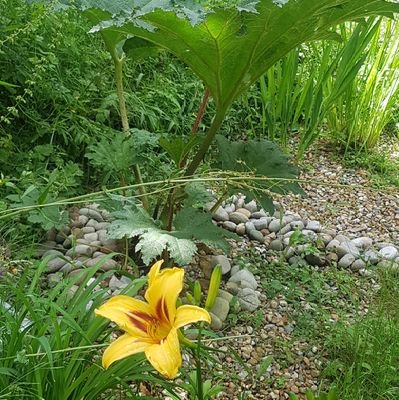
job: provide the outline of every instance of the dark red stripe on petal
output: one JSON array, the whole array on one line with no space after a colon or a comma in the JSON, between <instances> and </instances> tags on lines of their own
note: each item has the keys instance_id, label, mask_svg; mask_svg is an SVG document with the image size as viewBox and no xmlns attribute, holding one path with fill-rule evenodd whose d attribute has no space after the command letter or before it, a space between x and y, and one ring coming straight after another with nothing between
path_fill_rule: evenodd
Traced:
<instances>
[{"instance_id":1,"label":"dark red stripe on petal","mask_svg":"<svg viewBox=\"0 0 399 400\"><path fill-rule=\"evenodd\" d=\"M147 331L147 325L141 321L130 315L129 314L129 319L132 324L137 328L142 331L146 333Z\"/></svg>"},{"instance_id":2,"label":"dark red stripe on petal","mask_svg":"<svg viewBox=\"0 0 399 400\"><path fill-rule=\"evenodd\" d=\"M130 314L135 316L146 322L150 322L153 321L154 317L151 315L141 311L131 311Z\"/></svg>"},{"instance_id":3,"label":"dark red stripe on petal","mask_svg":"<svg viewBox=\"0 0 399 400\"><path fill-rule=\"evenodd\" d=\"M164 320L163 307L164 299L162 298L160 299L159 299L156 305L155 311L157 316L160 321Z\"/></svg>"},{"instance_id":4,"label":"dark red stripe on petal","mask_svg":"<svg viewBox=\"0 0 399 400\"><path fill-rule=\"evenodd\" d=\"M170 321L170 317L169 312L166 301L165 300L164 298L163 300L163 312L165 317L167 321Z\"/></svg>"},{"instance_id":5,"label":"dark red stripe on petal","mask_svg":"<svg viewBox=\"0 0 399 400\"><path fill-rule=\"evenodd\" d=\"M138 312L129 312L127 314L130 321L135 327L144 332L147 333L148 329L148 324L151 320L151 318L147 320L148 315L144 313ZM145 316L145 318L141 317Z\"/></svg>"}]
</instances>

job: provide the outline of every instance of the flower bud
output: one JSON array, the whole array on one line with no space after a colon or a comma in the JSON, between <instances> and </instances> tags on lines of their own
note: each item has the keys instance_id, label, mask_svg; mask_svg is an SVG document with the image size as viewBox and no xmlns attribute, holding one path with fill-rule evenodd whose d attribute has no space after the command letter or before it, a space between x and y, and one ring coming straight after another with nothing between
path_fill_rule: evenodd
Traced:
<instances>
[{"instance_id":1,"label":"flower bud","mask_svg":"<svg viewBox=\"0 0 399 400\"><path fill-rule=\"evenodd\" d=\"M206 300L205 309L209 311L212 307L214 303L218 293L220 285L222 274L222 269L220 265L217 265L213 270L210 281L207 299Z\"/></svg>"},{"instance_id":2,"label":"flower bud","mask_svg":"<svg viewBox=\"0 0 399 400\"><path fill-rule=\"evenodd\" d=\"M198 280L196 280L194 284L193 290L193 294L196 306L197 304L198 306L201 302L202 293L201 292L201 286Z\"/></svg>"}]
</instances>

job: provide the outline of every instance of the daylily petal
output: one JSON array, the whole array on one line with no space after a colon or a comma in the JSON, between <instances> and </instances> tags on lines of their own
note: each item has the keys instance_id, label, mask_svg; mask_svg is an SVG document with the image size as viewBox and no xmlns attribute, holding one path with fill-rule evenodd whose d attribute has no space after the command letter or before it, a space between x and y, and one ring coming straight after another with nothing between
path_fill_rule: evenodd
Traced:
<instances>
[{"instance_id":1,"label":"daylily petal","mask_svg":"<svg viewBox=\"0 0 399 400\"><path fill-rule=\"evenodd\" d=\"M159 344L155 344L150 346L145 349L145 353L147 358L154 368L162 374L170 379L175 378L177 374L182 362L180 350L180 346L176 329L172 329L164 340Z\"/></svg>"},{"instance_id":2,"label":"daylily petal","mask_svg":"<svg viewBox=\"0 0 399 400\"><path fill-rule=\"evenodd\" d=\"M154 318L151 312L151 307L145 302L123 295L119 295L111 298L104 304L95 310L96 315L99 315L109 319L118 325L123 330L131 335L139 338L148 337L148 325L151 324Z\"/></svg>"},{"instance_id":3,"label":"daylily petal","mask_svg":"<svg viewBox=\"0 0 399 400\"><path fill-rule=\"evenodd\" d=\"M151 268L148 274L148 285L150 286L160 274L160 269L164 261L165 260L161 260L157 262L151 267Z\"/></svg>"},{"instance_id":4,"label":"daylily petal","mask_svg":"<svg viewBox=\"0 0 399 400\"><path fill-rule=\"evenodd\" d=\"M188 324L193 323L200 321L204 321L209 323L211 322L211 318L208 312L204 309L196 306L188 305L184 305L177 308L176 315L174 323L174 328L179 328L183 326Z\"/></svg>"},{"instance_id":5,"label":"daylily petal","mask_svg":"<svg viewBox=\"0 0 399 400\"><path fill-rule=\"evenodd\" d=\"M172 327L176 312L176 301L183 287L184 270L180 268L166 268L155 276L152 276L151 281L146 292L145 297L152 309L154 314L163 322L168 322Z\"/></svg>"},{"instance_id":6,"label":"daylily petal","mask_svg":"<svg viewBox=\"0 0 399 400\"><path fill-rule=\"evenodd\" d=\"M114 362L131 355L145 351L149 347L154 344L146 342L141 341L136 338L131 336L128 334L124 334L116 340L109 345L106 349L103 355L102 362L104 368L108 368Z\"/></svg>"}]
</instances>

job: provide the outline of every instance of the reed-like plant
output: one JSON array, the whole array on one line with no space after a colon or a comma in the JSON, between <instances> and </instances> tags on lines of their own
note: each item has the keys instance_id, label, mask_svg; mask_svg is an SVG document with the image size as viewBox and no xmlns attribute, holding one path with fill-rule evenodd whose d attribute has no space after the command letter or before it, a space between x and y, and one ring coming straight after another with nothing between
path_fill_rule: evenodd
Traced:
<instances>
[{"instance_id":1,"label":"reed-like plant","mask_svg":"<svg viewBox=\"0 0 399 400\"><path fill-rule=\"evenodd\" d=\"M369 150L377 144L386 126L392 118L399 98L399 22L395 20L384 20L378 19L376 23L376 30L367 47L367 57L357 76L347 88L341 98L337 100L332 108L327 111L327 118L328 128L334 132L342 141L347 151L351 146L358 150ZM346 30L351 31L351 26L347 26Z\"/></svg>"}]
</instances>

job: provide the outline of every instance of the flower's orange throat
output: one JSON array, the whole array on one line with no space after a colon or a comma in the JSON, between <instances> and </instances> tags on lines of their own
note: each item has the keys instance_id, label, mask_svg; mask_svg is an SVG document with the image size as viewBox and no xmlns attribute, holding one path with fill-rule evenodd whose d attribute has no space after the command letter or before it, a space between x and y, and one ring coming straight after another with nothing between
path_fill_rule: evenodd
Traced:
<instances>
[{"instance_id":1,"label":"flower's orange throat","mask_svg":"<svg viewBox=\"0 0 399 400\"><path fill-rule=\"evenodd\" d=\"M156 315L152 315L138 310L133 310L126 313L130 321L135 327L143 332L143 334L147 335L156 342L160 342L162 340L166 338L172 327L172 325L169 320L165 317L165 313L167 316L167 308L162 306L166 302L159 301L157 305Z\"/></svg>"}]
</instances>

